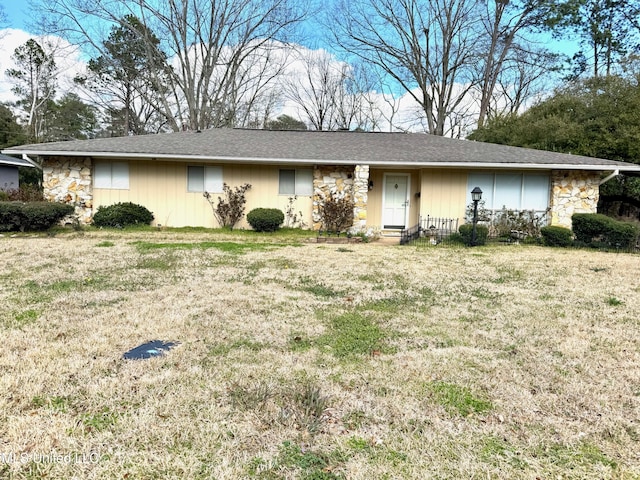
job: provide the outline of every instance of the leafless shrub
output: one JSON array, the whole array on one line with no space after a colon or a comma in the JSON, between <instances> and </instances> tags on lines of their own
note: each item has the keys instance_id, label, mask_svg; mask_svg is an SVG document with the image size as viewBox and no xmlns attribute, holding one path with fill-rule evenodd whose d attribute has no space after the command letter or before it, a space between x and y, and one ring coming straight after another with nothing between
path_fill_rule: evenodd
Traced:
<instances>
[{"instance_id":1,"label":"leafless shrub","mask_svg":"<svg viewBox=\"0 0 640 480\"><path fill-rule=\"evenodd\" d=\"M241 186L231 187L225 183L223 185L224 198L219 196L216 204L210 193L205 191L203 195L207 200L212 208L213 214L220 226L231 229L237 224L244 215L246 200L246 192L251 188L250 184L246 183Z\"/></svg>"},{"instance_id":2,"label":"leafless shrub","mask_svg":"<svg viewBox=\"0 0 640 480\"><path fill-rule=\"evenodd\" d=\"M351 198L347 196L340 198L333 196L326 198L321 207L321 217L324 231L338 234L352 226L354 217L354 202Z\"/></svg>"}]
</instances>

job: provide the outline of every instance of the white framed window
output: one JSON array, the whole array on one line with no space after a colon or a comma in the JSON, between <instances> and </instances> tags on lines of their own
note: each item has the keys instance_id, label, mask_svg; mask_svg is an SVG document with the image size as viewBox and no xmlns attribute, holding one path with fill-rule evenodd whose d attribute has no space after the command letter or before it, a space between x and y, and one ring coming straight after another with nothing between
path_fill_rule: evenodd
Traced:
<instances>
[{"instance_id":1,"label":"white framed window","mask_svg":"<svg viewBox=\"0 0 640 480\"><path fill-rule=\"evenodd\" d=\"M280 169L279 174L279 195L290 195L311 196L313 193L313 173L312 169Z\"/></svg>"},{"instance_id":2,"label":"white framed window","mask_svg":"<svg viewBox=\"0 0 640 480\"><path fill-rule=\"evenodd\" d=\"M189 192L201 192L218 193L223 191L222 167L216 166L187 166L187 187Z\"/></svg>"},{"instance_id":3,"label":"white framed window","mask_svg":"<svg viewBox=\"0 0 640 480\"><path fill-rule=\"evenodd\" d=\"M125 162L97 162L94 167L94 188L117 189L125 190L129 189L129 164Z\"/></svg>"},{"instance_id":4,"label":"white framed window","mask_svg":"<svg viewBox=\"0 0 640 480\"><path fill-rule=\"evenodd\" d=\"M499 210L504 207L515 210L530 210L543 211L548 208L550 192L549 181L549 175L545 173L521 172L487 173L468 173L467 204L472 203L470 191L475 187L480 187L483 193L481 198L485 203L485 208L492 210Z\"/></svg>"}]
</instances>

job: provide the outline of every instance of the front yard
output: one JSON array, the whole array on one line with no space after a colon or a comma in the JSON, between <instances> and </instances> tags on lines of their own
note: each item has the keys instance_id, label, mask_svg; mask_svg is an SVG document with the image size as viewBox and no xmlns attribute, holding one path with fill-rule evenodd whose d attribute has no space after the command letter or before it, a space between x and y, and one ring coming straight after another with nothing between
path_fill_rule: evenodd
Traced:
<instances>
[{"instance_id":1,"label":"front yard","mask_svg":"<svg viewBox=\"0 0 640 480\"><path fill-rule=\"evenodd\" d=\"M49 237L1 237L0 298L0 478L176 478L257 479L540 478L639 478L640 468L640 256L515 245L476 248L309 244L291 238L259 243L256 236L225 236L202 233L98 231ZM151 339L180 343L163 356L146 360L123 360L123 353Z\"/></svg>"}]
</instances>

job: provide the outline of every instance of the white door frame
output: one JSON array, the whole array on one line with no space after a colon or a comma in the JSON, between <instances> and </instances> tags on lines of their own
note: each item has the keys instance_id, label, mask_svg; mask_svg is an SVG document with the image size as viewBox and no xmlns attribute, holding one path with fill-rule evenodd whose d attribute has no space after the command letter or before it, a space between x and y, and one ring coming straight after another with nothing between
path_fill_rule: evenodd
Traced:
<instances>
[{"instance_id":1,"label":"white door frame","mask_svg":"<svg viewBox=\"0 0 640 480\"><path fill-rule=\"evenodd\" d=\"M382 228L385 229L385 222L384 224L386 197L387 179L392 176L396 177L400 176L407 177L406 196L405 213L404 224L404 228L408 228L408 224L410 208L411 174L407 173L396 173L391 172L383 174L382 209Z\"/></svg>"}]
</instances>

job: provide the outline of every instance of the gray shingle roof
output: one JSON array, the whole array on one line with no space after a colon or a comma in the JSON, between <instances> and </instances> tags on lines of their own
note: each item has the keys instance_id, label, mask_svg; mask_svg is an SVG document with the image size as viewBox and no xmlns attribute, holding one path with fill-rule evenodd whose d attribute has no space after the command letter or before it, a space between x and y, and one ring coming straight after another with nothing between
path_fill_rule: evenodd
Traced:
<instances>
[{"instance_id":1,"label":"gray shingle roof","mask_svg":"<svg viewBox=\"0 0 640 480\"><path fill-rule=\"evenodd\" d=\"M0 165L5 165L23 167L33 167L35 166L26 160L21 159L0 154Z\"/></svg>"},{"instance_id":2,"label":"gray shingle roof","mask_svg":"<svg viewBox=\"0 0 640 480\"><path fill-rule=\"evenodd\" d=\"M393 167L464 166L511 168L553 168L615 170L640 172L640 165L588 157L440 137L425 134L301 131L276 131L220 128L196 132L187 132L27 145L9 148L2 152L35 155L79 155L97 157L122 157L170 159L189 161L236 161L241 162L323 164L364 164Z\"/></svg>"}]
</instances>

